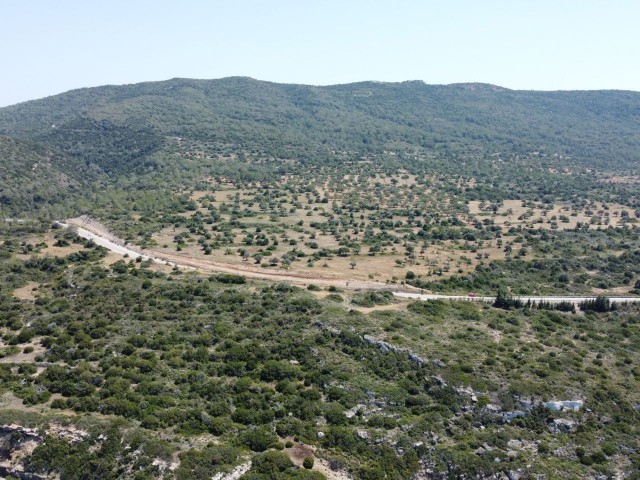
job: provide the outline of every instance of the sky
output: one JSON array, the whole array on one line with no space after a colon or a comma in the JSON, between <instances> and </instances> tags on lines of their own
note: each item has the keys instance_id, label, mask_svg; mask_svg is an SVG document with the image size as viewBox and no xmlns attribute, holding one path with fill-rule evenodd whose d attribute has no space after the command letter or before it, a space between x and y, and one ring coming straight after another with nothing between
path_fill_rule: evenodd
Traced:
<instances>
[{"instance_id":1,"label":"sky","mask_svg":"<svg viewBox=\"0 0 640 480\"><path fill-rule=\"evenodd\" d=\"M370 80L387 81L422 80L429 84L485 82L513 89L537 90L620 89L640 91L640 0L629 0L201 0L0 0L0 66L0 107L84 87L161 80L178 77L209 79L244 75L273 82L324 85Z\"/></svg>"}]
</instances>

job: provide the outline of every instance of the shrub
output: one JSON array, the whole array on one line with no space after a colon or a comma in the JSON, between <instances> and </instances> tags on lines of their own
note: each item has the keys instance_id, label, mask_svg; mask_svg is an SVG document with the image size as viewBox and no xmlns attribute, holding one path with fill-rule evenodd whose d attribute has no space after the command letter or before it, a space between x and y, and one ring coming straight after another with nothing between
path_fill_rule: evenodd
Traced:
<instances>
[{"instance_id":1,"label":"shrub","mask_svg":"<svg viewBox=\"0 0 640 480\"><path fill-rule=\"evenodd\" d=\"M343 302L344 300L344 299L341 295L333 293L328 295L325 298L328 300L336 302Z\"/></svg>"},{"instance_id":2,"label":"shrub","mask_svg":"<svg viewBox=\"0 0 640 480\"><path fill-rule=\"evenodd\" d=\"M246 278L240 275L232 274L221 273L214 276L210 277L210 281L215 281L219 283L228 284L246 284Z\"/></svg>"},{"instance_id":3,"label":"shrub","mask_svg":"<svg viewBox=\"0 0 640 480\"><path fill-rule=\"evenodd\" d=\"M281 478L276 474L282 473L294 467L293 463L285 453L277 451L270 451L257 455L253 458L251 470L256 473L271 476L268 478Z\"/></svg>"},{"instance_id":4,"label":"shrub","mask_svg":"<svg viewBox=\"0 0 640 480\"><path fill-rule=\"evenodd\" d=\"M253 431L246 432L239 437L240 442L247 447L256 452L263 452L278 443L278 439L276 435L268 429L264 428L260 428Z\"/></svg>"}]
</instances>

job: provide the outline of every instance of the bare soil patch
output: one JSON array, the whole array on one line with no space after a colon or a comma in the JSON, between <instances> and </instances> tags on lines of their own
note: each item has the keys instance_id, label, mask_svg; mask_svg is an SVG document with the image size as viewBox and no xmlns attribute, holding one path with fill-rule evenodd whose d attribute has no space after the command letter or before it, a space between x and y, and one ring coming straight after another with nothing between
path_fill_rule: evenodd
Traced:
<instances>
[{"instance_id":1,"label":"bare soil patch","mask_svg":"<svg viewBox=\"0 0 640 480\"><path fill-rule=\"evenodd\" d=\"M351 477L345 472L332 470L329 466L328 462L324 459L315 457L315 448L311 446L303 444L295 444L292 448L284 450L289 456L293 463L301 468L305 457L310 457L314 458L314 467L313 469L323 474L329 480L351 480Z\"/></svg>"},{"instance_id":2,"label":"bare soil patch","mask_svg":"<svg viewBox=\"0 0 640 480\"><path fill-rule=\"evenodd\" d=\"M20 300L31 301L35 300L37 296L37 291L40 285L38 282L30 282L22 287L17 288L13 291L13 295Z\"/></svg>"},{"instance_id":3,"label":"bare soil patch","mask_svg":"<svg viewBox=\"0 0 640 480\"><path fill-rule=\"evenodd\" d=\"M359 307L355 306L351 307L352 309L360 312L366 314L379 311L397 311L406 310L408 303L406 302L402 302L398 303L395 303L387 305L381 305L370 307Z\"/></svg>"},{"instance_id":4,"label":"bare soil patch","mask_svg":"<svg viewBox=\"0 0 640 480\"><path fill-rule=\"evenodd\" d=\"M29 363L35 363L35 357L40 354L46 352L46 348L40 344L41 337L34 337L31 341L20 346L20 352L16 354L0 358L0 363L10 364ZM24 353L25 347L30 347L34 350L28 353ZM7 347L7 346L4 342L0 341L0 349Z\"/></svg>"}]
</instances>

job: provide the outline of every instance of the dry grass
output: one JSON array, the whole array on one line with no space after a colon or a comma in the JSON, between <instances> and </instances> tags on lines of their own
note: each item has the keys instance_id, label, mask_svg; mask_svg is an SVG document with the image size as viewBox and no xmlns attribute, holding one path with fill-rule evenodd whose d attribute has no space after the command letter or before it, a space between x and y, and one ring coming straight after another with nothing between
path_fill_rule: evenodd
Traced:
<instances>
[{"instance_id":1,"label":"dry grass","mask_svg":"<svg viewBox=\"0 0 640 480\"><path fill-rule=\"evenodd\" d=\"M0 363L9 364L34 363L36 356L45 353L47 349L40 344L41 337L35 337L30 341L20 346L22 350L16 354L0 358ZM25 354L24 352L25 347L30 347L34 350ZM0 349L6 348L7 346L4 342L0 341Z\"/></svg>"},{"instance_id":2,"label":"dry grass","mask_svg":"<svg viewBox=\"0 0 640 480\"><path fill-rule=\"evenodd\" d=\"M33 237L29 239L27 243L31 243L32 245L36 245L40 243L46 243L47 247L42 249L37 253L17 254L16 257L24 260L29 259L32 255L38 257L63 257L75 252L81 251L85 248L82 245L72 244L63 247L54 245L56 241L52 232L45 235Z\"/></svg>"},{"instance_id":3,"label":"dry grass","mask_svg":"<svg viewBox=\"0 0 640 480\"><path fill-rule=\"evenodd\" d=\"M153 236L158 252L205 264L212 263L223 264L242 270L300 276L371 282L380 284L401 283L409 270L427 282L472 273L480 263L504 259L506 255L505 247L516 238L507 232L512 225L540 229L574 229L579 221L592 228L621 225L621 210L631 210L621 205L593 203L586 208L574 210L567 204L524 206L521 200L506 200L494 211L490 202L469 201L467 214L464 205L456 206L446 194L430 187L443 181L437 177L425 178L425 183L418 185L416 177L401 171L394 175L361 176L348 174L338 177L322 176L315 181L291 176L283 177L280 185L269 185L267 190L259 182L241 187L223 179L206 179L211 185L210 189L184 191L196 202L198 211L207 217L210 205L216 208L223 224L230 225L232 220L239 220L244 227L231 227L231 241L205 255L202 246L197 243L200 234L190 234L186 228L167 227ZM502 246L494 240L475 243L462 241L430 241L425 248L420 241L415 242L415 259L407 258L403 242L384 246L375 256L368 255L369 246L363 243L365 231L361 223L372 229L370 216L386 210L394 215L385 218L401 225L389 231L399 239L418 232L420 228L398 213L408 207L436 213L443 219L455 217L473 229L477 221L489 220L502 229ZM323 257L309 265L309 259L316 251L340 249L339 238L361 244L362 248L359 255ZM272 245L274 237L278 242L276 251L268 251L262 246L244 244L245 236L261 229ZM294 249L305 254L287 267L270 265L270 257L279 257ZM342 222L353 202L377 206L379 210L364 209L352 215L348 228ZM260 252L267 267L261 269L252 258L244 261L238 252L241 248L251 256ZM212 238L206 242L211 244L223 233L204 223L205 230ZM177 234L186 237L186 242L178 253L174 239ZM319 225L333 221L339 237L328 227L324 235ZM458 180L458 187L473 185L473 180ZM241 212L251 212L249 216L234 217L234 208ZM372 228L374 236L383 233L377 226ZM179 215L189 218L194 212L186 212ZM520 248L516 243L513 247L514 255ZM111 264L114 258L107 258L104 263ZM343 209L337 214L333 208ZM298 243L290 246L291 239ZM300 193L290 193L297 188ZM311 248L313 242L318 248Z\"/></svg>"},{"instance_id":4,"label":"dry grass","mask_svg":"<svg viewBox=\"0 0 640 480\"><path fill-rule=\"evenodd\" d=\"M41 284L37 282L28 282L25 286L18 288L13 291L13 295L20 300L31 301L35 300L37 297L37 291Z\"/></svg>"},{"instance_id":5,"label":"dry grass","mask_svg":"<svg viewBox=\"0 0 640 480\"><path fill-rule=\"evenodd\" d=\"M303 467L303 462L306 457L310 457L314 458L314 466L313 470L320 472L329 480L351 480L351 478L346 472L336 471L330 469L327 461L321 458L315 458L315 448L309 445L297 443L293 447L283 450L297 467Z\"/></svg>"},{"instance_id":6,"label":"dry grass","mask_svg":"<svg viewBox=\"0 0 640 480\"><path fill-rule=\"evenodd\" d=\"M351 308L361 313L368 314L373 312L384 311L402 311L406 310L409 302L400 302L387 305L379 305L371 307L362 307L352 306Z\"/></svg>"},{"instance_id":7,"label":"dry grass","mask_svg":"<svg viewBox=\"0 0 640 480\"><path fill-rule=\"evenodd\" d=\"M636 176L612 176L612 177L604 179L603 181L607 183L627 184L631 184L640 183L640 177Z\"/></svg>"},{"instance_id":8,"label":"dry grass","mask_svg":"<svg viewBox=\"0 0 640 480\"><path fill-rule=\"evenodd\" d=\"M556 204L548 210L539 207L533 208L523 206L521 200L506 200L494 215L491 209L481 209L481 201L470 201L469 206L470 220L489 218L496 224L506 229L511 226L528 225L534 228L551 229L555 227L561 230L574 229L578 223L589 225L591 229L602 225L620 226L622 222L621 214L622 210L633 211L630 207L619 204L609 204L595 203L592 207L574 210L569 204ZM559 218L562 216L567 217L564 221ZM590 222L595 216L595 223ZM525 214L526 218L518 218Z\"/></svg>"}]
</instances>

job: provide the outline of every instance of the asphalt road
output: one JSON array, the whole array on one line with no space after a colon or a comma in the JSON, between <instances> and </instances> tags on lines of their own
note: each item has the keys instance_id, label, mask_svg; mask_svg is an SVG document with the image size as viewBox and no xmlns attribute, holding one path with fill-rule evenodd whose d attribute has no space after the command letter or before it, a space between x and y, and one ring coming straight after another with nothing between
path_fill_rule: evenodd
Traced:
<instances>
[{"instance_id":1,"label":"asphalt road","mask_svg":"<svg viewBox=\"0 0 640 480\"><path fill-rule=\"evenodd\" d=\"M446 295L438 294L424 294L404 292L394 292L395 297L408 298L423 300L443 299L456 300L476 301L492 303L496 297L476 296ZM547 302L553 304L564 302L572 303L576 305L584 301L596 299L596 296L513 296L514 299L518 299L524 302L530 301L533 303ZM640 297L633 297L607 296L610 302L615 303L634 303L640 301Z\"/></svg>"}]
</instances>

